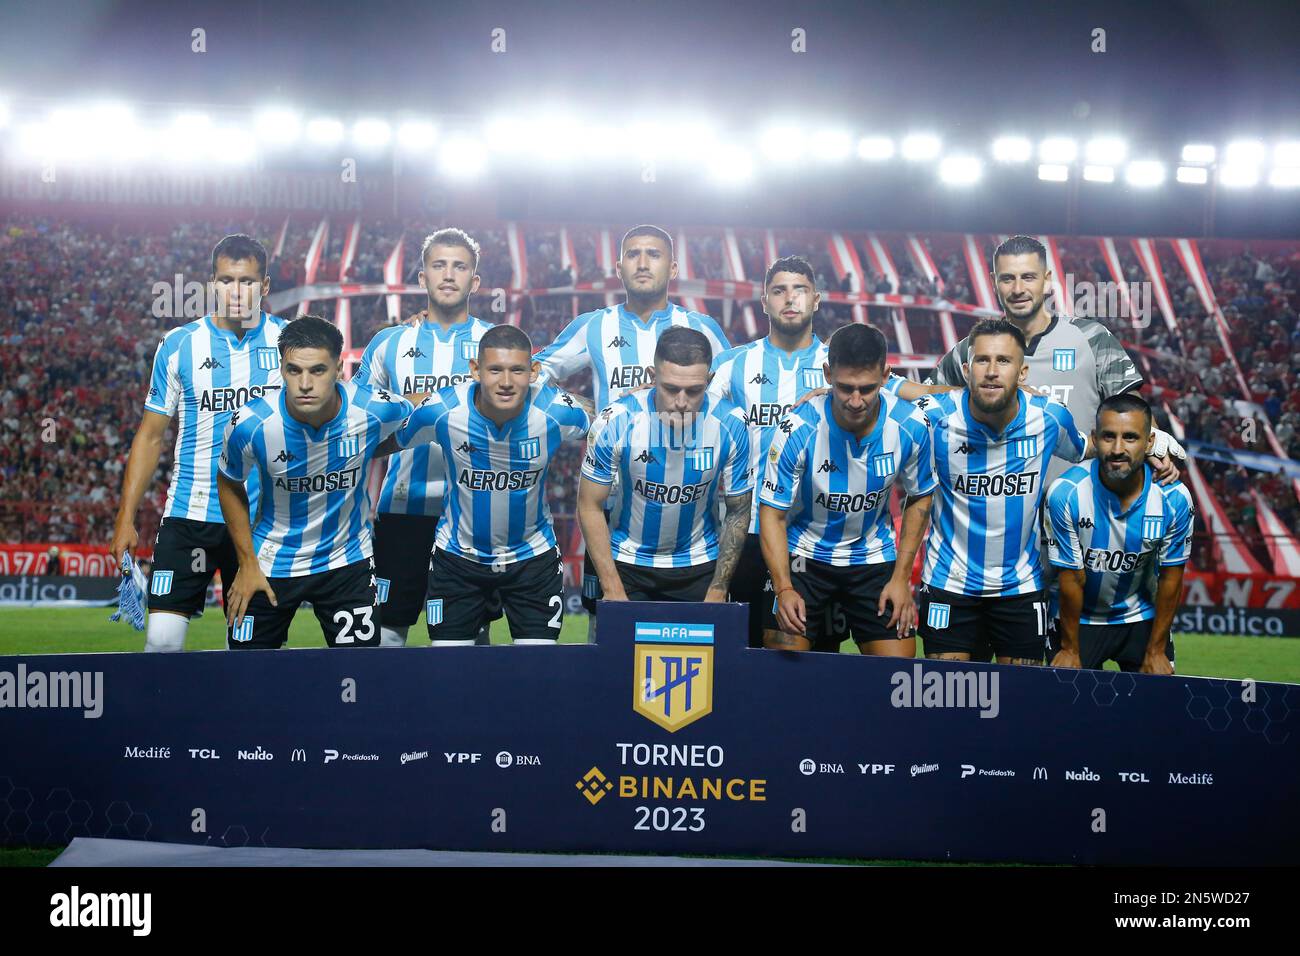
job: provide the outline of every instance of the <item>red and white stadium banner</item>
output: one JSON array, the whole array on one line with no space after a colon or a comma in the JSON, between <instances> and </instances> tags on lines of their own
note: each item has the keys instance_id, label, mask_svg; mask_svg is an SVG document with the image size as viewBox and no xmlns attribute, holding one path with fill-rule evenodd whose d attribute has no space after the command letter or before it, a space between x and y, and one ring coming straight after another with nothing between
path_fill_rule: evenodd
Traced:
<instances>
[{"instance_id":1,"label":"red and white stadium banner","mask_svg":"<svg viewBox=\"0 0 1300 956\"><path fill-rule=\"evenodd\" d=\"M403 272L404 250L404 241L405 233L403 232L385 262L383 273L385 283L389 285L397 285L401 283ZM385 296L387 316L390 322L395 324L401 321L400 295L390 294Z\"/></svg>"},{"instance_id":2,"label":"red and white stadium banner","mask_svg":"<svg viewBox=\"0 0 1300 956\"><path fill-rule=\"evenodd\" d=\"M728 227L724 231L722 250L724 264L729 278L737 280L746 279L743 259L740 252L734 228ZM745 304L742 308L743 331L747 339L754 339L758 334L759 329L753 305ZM725 304L730 305L732 300L728 299Z\"/></svg>"},{"instance_id":3,"label":"red and white stadium banner","mask_svg":"<svg viewBox=\"0 0 1300 956\"><path fill-rule=\"evenodd\" d=\"M976 237L970 234L964 234L962 247L973 291L978 305L984 309L995 310L998 315L1002 314L992 283L988 266Z\"/></svg>"},{"instance_id":4,"label":"red and white stadium banner","mask_svg":"<svg viewBox=\"0 0 1300 956\"><path fill-rule=\"evenodd\" d=\"M287 214L277 236L271 256L272 260L279 260L283 253L284 247L286 240L290 218Z\"/></svg>"},{"instance_id":5,"label":"red and white stadium banner","mask_svg":"<svg viewBox=\"0 0 1300 956\"><path fill-rule=\"evenodd\" d=\"M61 574L67 576L94 576L101 577L116 576L117 571L107 545L89 545L74 543L18 543L14 544L0 544L0 576L40 575L45 572L48 560L47 553L52 546L60 548ZM146 559L152 556L152 548L137 548L135 552L136 559Z\"/></svg>"},{"instance_id":6,"label":"red and white stadium banner","mask_svg":"<svg viewBox=\"0 0 1300 956\"><path fill-rule=\"evenodd\" d=\"M941 297L945 291L945 283L925 243L913 234L906 236L906 247L915 268L931 282ZM950 312L943 311L939 313L940 330L945 349L952 350L958 343L955 326Z\"/></svg>"},{"instance_id":7,"label":"red and white stadium banner","mask_svg":"<svg viewBox=\"0 0 1300 956\"><path fill-rule=\"evenodd\" d=\"M340 285L345 283L354 260L360 236L361 226L360 218L353 221L346 234L340 259L339 274ZM346 353L353 350L351 328L350 299L339 297L336 301L335 316L335 324L342 334L344 342L343 348Z\"/></svg>"},{"instance_id":8,"label":"red and white stadium banner","mask_svg":"<svg viewBox=\"0 0 1300 956\"><path fill-rule=\"evenodd\" d=\"M561 226L559 233L559 244L561 268L568 270L574 282L578 279L580 271L572 239L566 226ZM575 317L579 314L580 303L577 296L573 296L571 300L571 311Z\"/></svg>"},{"instance_id":9,"label":"red and white stadium banner","mask_svg":"<svg viewBox=\"0 0 1300 956\"><path fill-rule=\"evenodd\" d=\"M855 248L840 232L833 232L828 240L828 249L836 278L841 282L848 275L852 293L863 294L865 286L862 264ZM866 323L867 318L865 309L860 306L853 306L853 321L860 324Z\"/></svg>"},{"instance_id":10,"label":"red and white stadium banner","mask_svg":"<svg viewBox=\"0 0 1300 956\"><path fill-rule=\"evenodd\" d=\"M1052 274L1052 290L1054 297L1054 312L1071 318L1073 304L1066 295L1061 260L1055 239L1050 236L1038 236L1039 240L1045 247L1047 251L1047 267Z\"/></svg>"},{"instance_id":11,"label":"red and white stadium banner","mask_svg":"<svg viewBox=\"0 0 1300 956\"><path fill-rule=\"evenodd\" d=\"M676 248L676 257L678 265L678 293L682 298L684 307L691 311L702 313L706 313L706 303L697 297L686 297L681 294L681 280L691 281L696 278L693 267L687 235L684 229L680 229L675 240Z\"/></svg>"},{"instance_id":12,"label":"red and white stadium banner","mask_svg":"<svg viewBox=\"0 0 1300 956\"><path fill-rule=\"evenodd\" d=\"M304 283L304 287L310 287L316 280L317 274L323 257L328 235L328 219L322 219L314 233L306 255ZM305 315L309 310L312 299L305 299L298 304L297 316Z\"/></svg>"},{"instance_id":13,"label":"red and white stadium banner","mask_svg":"<svg viewBox=\"0 0 1300 956\"><path fill-rule=\"evenodd\" d=\"M1282 576L1300 578L1300 545L1255 488L1251 488L1251 494L1255 501L1257 521L1269 551L1275 573Z\"/></svg>"},{"instance_id":14,"label":"red and white stadium banner","mask_svg":"<svg viewBox=\"0 0 1300 956\"><path fill-rule=\"evenodd\" d=\"M597 260L603 275L609 281L618 282L615 266L621 254L615 251L615 245L613 237L609 229L600 229L597 245ZM606 307L613 306L617 300L617 296L611 292L607 292L605 296Z\"/></svg>"},{"instance_id":15,"label":"red and white stadium banner","mask_svg":"<svg viewBox=\"0 0 1300 956\"><path fill-rule=\"evenodd\" d=\"M891 292L901 293L901 279L887 247L875 233L869 233L866 238L865 249L869 260L877 271L884 275L891 284ZM913 352L913 346L904 310L894 308L890 313L898 349L903 352Z\"/></svg>"},{"instance_id":16,"label":"red and white stadium banner","mask_svg":"<svg viewBox=\"0 0 1300 956\"><path fill-rule=\"evenodd\" d=\"M512 285L515 289L526 287L528 280L526 242L522 231L515 222L508 222L506 226L506 239L512 267ZM508 296L508 312L506 322L511 325L519 326L522 318L522 302L517 296Z\"/></svg>"},{"instance_id":17,"label":"red and white stadium banner","mask_svg":"<svg viewBox=\"0 0 1300 956\"><path fill-rule=\"evenodd\" d=\"M1176 334L1178 330L1177 321L1154 242L1150 239L1132 239L1131 245L1144 272L1152 285L1157 303L1168 328Z\"/></svg>"},{"instance_id":18,"label":"red and white stadium banner","mask_svg":"<svg viewBox=\"0 0 1300 956\"><path fill-rule=\"evenodd\" d=\"M1182 604L1186 606L1263 608L1274 609L1300 609L1300 580L1266 575L1237 575L1189 570L1184 575L1184 591Z\"/></svg>"},{"instance_id":19,"label":"red and white stadium banner","mask_svg":"<svg viewBox=\"0 0 1300 956\"><path fill-rule=\"evenodd\" d=\"M780 257L779 250L779 246L775 236L774 230L766 228L764 236L765 263L764 270Z\"/></svg>"},{"instance_id":20,"label":"red and white stadium banner","mask_svg":"<svg viewBox=\"0 0 1300 956\"><path fill-rule=\"evenodd\" d=\"M1195 240L1175 239L1172 243L1175 254L1196 291L1207 314L1213 317L1218 337L1233 368L1244 398L1249 401L1252 397L1234 353L1226 320L1214 296L1208 275L1203 266Z\"/></svg>"}]
</instances>

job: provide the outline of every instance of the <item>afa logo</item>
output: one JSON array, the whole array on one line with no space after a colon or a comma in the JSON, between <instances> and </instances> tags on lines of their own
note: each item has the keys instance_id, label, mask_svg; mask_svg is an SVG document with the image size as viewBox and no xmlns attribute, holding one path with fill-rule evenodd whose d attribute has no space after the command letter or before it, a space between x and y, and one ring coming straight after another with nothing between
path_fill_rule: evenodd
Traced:
<instances>
[{"instance_id":1,"label":"afa logo","mask_svg":"<svg viewBox=\"0 0 1300 956\"><path fill-rule=\"evenodd\" d=\"M712 712L714 629L712 624L637 622L635 626L633 710L670 732L675 732Z\"/></svg>"}]
</instances>

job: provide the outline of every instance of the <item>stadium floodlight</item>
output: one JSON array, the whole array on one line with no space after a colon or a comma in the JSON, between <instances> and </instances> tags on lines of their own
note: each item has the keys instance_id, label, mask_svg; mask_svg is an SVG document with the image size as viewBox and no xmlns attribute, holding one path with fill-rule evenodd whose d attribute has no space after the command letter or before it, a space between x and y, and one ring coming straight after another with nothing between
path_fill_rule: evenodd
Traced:
<instances>
[{"instance_id":1,"label":"stadium floodlight","mask_svg":"<svg viewBox=\"0 0 1300 956\"><path fill-rule=\"evenodd\" d=\"M223 165L236 166L248 166L255 162L258 156L258 141L245 127L229 126L217 129L214 133L216 148L207 151L204 155L210 155Z\"/></svg>"},{"instance_id":2,"label":"stadium floodlight","mask_svg":"<svg viewBox=\"0 0 1300 956\"><path fill-rule=\"evenodd\" d=\"M1225 187L1236 188L1248 188L1257 185L1260 177L1259 168L1255 163L1228 163L1221 167L1219 173L1219 183Z\"/></svg>"},{"instance_id":3,"label":"stadium floodlight","mask_svg":"<svg viewBox=\"0 0 1300 956\"><path fill-rule=\"evenodd\" d=\"M1072 163L1077 157L1078 149L1076 141L1065 137L1052 137L1043 140L1039 146L1039 157L1042 162L1048 164L1063 164Z\"/></svg>"},{"instance_id":4,"label":"stadium floodlight","mask_svg":"<svg viewBox=\"0 0 1300 956\"><path fill-rule=\"evenodd\" d=\"M888 137L872 136L859 139L857 151L859 158L868 161L882 161L891 159L895 153L895 143Z\"/></svg>"},{"instance_id":5,"label":"stadium floodlight","mask_svg":"<svg viewBox=\"0 0 1300 956\"><path fill-rule=\"evenodd\" d=\"M1270 172L1269 183L1273 188L1295 188L1300 187L1300 166L1277 166Z\"/></svg>"},{"instance_id":6,"label":"stadium floodlight","mask_svg":"<svg viewBox=\"0 0 1300 956\"><path fill-rule=\"evenodd\" d=\"M937 136L927 133L913 133L905 137L902 141L900 150L902 157L906 160L916 162L923 162L937 159L942 147L941 140Z\"/></svg>"},{"instance_id":7,"label":"stadium floodlight","mask_svg":"<svg viewBox=\"0 0 1300 956\"><path fill-rule=\"evenodd\" d=\"M679 151L684 158L692 158L707 157L713 154L718 141L717 133L711 123L699 118L683 120L677 125L672 137L675 152Z\"/></svg>"},{"instance_id":8,"label":"stadium floodlight","mask_svg":"<svg viewBox=\"0 0 1300 956\"><path fill-rule=\"evenodd\" d=\"M760 135L759 140L760 148L765 158L777 164L790 164L803 159L806 142L803 130L796 126L788 124L777 124L765 128Z\"/></svg>"},{"instance_id":9,"label":"stadium floodlight","mask_svg":"<svg viewBox=\"0 0 1300 956\"><path fill-rule=\"evenodd\" d=\"M28 157L43 160L52 159L54 142L49 126L42 122L28 122L19 126L17 130L17 139L18 149Z\"/></svg>"},{"instance_id":10,"label":"stadium floodlight","mask_svg":"<svg viewBox=\"0 0 1300 956\"><path fill-rule=\"evenodd\" d=\"M818 160L837 163L847 160L851 154L853 149L852 135L847 131L836 129L825 129L814 133L811 144L813 153Z\"/></svg>"},{"instance_id":11,"label":"stadium floodlight","mask_svg":"<svg viewBox=\"0 0 1300 956\"><path fill-rule=\"evenodd\" d=\"M1161 185L1166 177L1166 170L1163 163L1151 160L1139 160L1128 163L1125 172L1126 182L1131 186L1138 188L1149 188Z\"/></svg>"},{"instance_id":12,"label":"stadium floodlight","mask_svg":"<svg viewBox=\"0 0 1300 956\"><path fill-rule=\"evenodd\" d=\"M326 117L317 117L309 121L306 126L306 137L312 145L327 146L338 144L344 137L344 125L340 120Z\"/></svg>"},{"instance_id":13,"label":"stadium floodlight","mask_svg":"<svg viewBox=\"0 0 1300 956\"><path fill-rule=\"evenodd\" d=\"M497 116L489 119L484 125L484 138L488 147L495 153L510 153L522 151L525 147L528 134L527 126L523 122L512 116Z\"/></svg>"},{"instance_id":14,"label":"stadium floodlight","mask_svg":"<svg viewBox=\"0 0 1300 956\"><path fill-rule=\"evenodd\" d=\"M7 128L10 122L11 114L8 104L4 101L0 99L0 129Z\"/></svg>"},{"instance_id":15,"label":"stadium floodlight","mask_svg":"<svg viewBox=\"0 0 1300 956\"><path fill-rule=\"evenodd\" d=\"M1176 173L1176 178L1179 183L1199 185L1205 185L1208 181L1208 171L1206 168L1197 166L1179 166Z\"/></svg>"},{"instance_id":16,"label":"stadium floodlight","mask_svg":"<svg viewBox=\"0 0 1300 956\"><path fill-rule=\"evenodd\" d=\"M459 179L471 179L480 175L486 166L487 152L483 143L477 138L464 134L456 134L446 140L439 152L438 162L439 170L449 177Z\"/></svg>"},{"instance_id":17,"label":"stadium floodlight","mask_svg":"<svg viewBox=\"0 0 1300 956\"><path fill-rule=\"evenodd\" d=\"M422 120L406 120L399 125L397 132L397 142L402 149L410 151L419 151L426 150L432 146L436 139L437 134L436 127L430 122Z\"/></svg>"},{"instance_id":18,"label":"stadium floodlight","mask_svg":"<svg viewBox=\"0 0 1300 956\"><path fill-rule=\"evenodd\" d=\"M1211 164L1216 160L1216 148L1209 144L1187 144L1182 147L1181 160L1186 163L1194 163Z\"/></svg>"},{"instance_id":19,"label":"stadium floodlight","mask_svg":"<svg viewBox=\"0 0 1300 956\"><path fill-rule=\"evenodd\" d=\"M993 141L992 152L995 160L999 162L1026 162L1032 157L1032 144L1027 138L1016 136L1002 136Z\"/></svg>"},{"instance_id":20,"label":"stadium floodlight","mask_svg":"<svg viewBox=\"0 0 1300 956\"><path fill-rule=\"evenodd\" d=\"M1038 168L1038 178L1043 181L1056 182L1066 182L1069 178L1069 167L1061 164L1040 164Z\"/></svg>"},{"instance_id":21,"label":"stadium floodlight","mask_svg":"<svg viewBox=\"0 0 1300 956\"><path fill-rule=\"evenodd\" d=\"M982 176L983 166L978 158L968 155L952 155L944 158L939 165L939 175L942 182L951 185L970 185L979 181Z\"/></svg>"},{"instance_id":22,"label":"stadium floodlight","mask_svg":"<svg viewBox=\"0 0 1300 956\"><path fill-rule=\"evenodd\" d=\"M1275 145L1273 159L1275 166L1280 167L1300 167L1300 141L1283 141Z\"/></svg>"},{"instance_id":23,"label":"stadium floodlight","mask_svg":"<svg viewBox=\"0 0 1300 956\"><path fill-rule=\"evenodd\" d=\"M269 107L259 111L254 118L254 132L259 142L278 147L290 145L299 139L301 128L301 118L297 112L284 107Z\"/></svg>"},{"instance_id":24,"label":"stadium floodlight","mask_svg":"<svg viewBox=\"0 0 1300 956\"><path fill-rule=\"evenodd\" d=\"M1263 162L1265 155L1265 146L1260 140L1239 140L1228 144L1226 151L1226 163L1240 166L1257 165Z\"/></svg>"},{"instance_id":25,"label":"stadium floodlight","mask_svg":"<svg viewBox=\"0 0 1300 956\"><path fill-rule=\"evenodd\" d=\"M709 158L707 165L711 180L718 185L726 187L737 187L745 185L754 178L754 160L749 150L734 144L726 144L718 147Z\"/></svg>"},{"instance_id":26,"label":"stadium floodlight","mask_svg":"<svg viewBox=\"0 0 1300 956\"><path fill-rule=\"evenodd\" d=\"M195 111L186 111L176 115L169 128L159 138L159 155L166 161L184 164L194 162L208 155L210 144L215 142L214 122L208 114Z\"/></svg>"},{"instance_id":27,"label":"stadium floodlight","mask_svg":"<svg viewBox=\"0 0 1300 956\"><path fill-rule=\"evenodd\" d=\"M115 160L122 161L132 160L147 154L150 150L152 137L139 129L132 108L123 102L104 101L94 104L90 109L85 133L90 145L89 153L99 152Z\"/></svg>"},{"instance_id":28,"label":"stadium floodlight","mask_svg":"<svg viewBox=\"0 0 1300 956\"><path fill-rule=\"evenodd\" d=\"M1085 147L1085 156L1088 162L1101 166L1115 166L1122 162L1127 154L1127 144L1122 140L1116 137L1098 137L1088 141Z\"/></svg>"},{"instance_id":29,"label":"stadium floodlight","mask_svg":"<svg viewBox=\"0 0 1300 956\"><path fill-rule=\"evenodd\" d=\"M392 130L390 124L385 120L377 118L363 118L358 120L352 125L351 138L353 144L362 150L375 151L382 149L388 145L392 138Z\"/></svg>"},{"instance_id":30,"label":"stadium floodlight","mask_svg":"<svg viewBox=\"0 0 1300 956\"><path fill-rule=\"evenodd\" d=\"M1101 165L1090 165L1084 165L1083 174L1084 180L1092 182L1109 183L1113 183L1115 176L1115 172L1113 166Z\"/></svg>"}]
</instances>

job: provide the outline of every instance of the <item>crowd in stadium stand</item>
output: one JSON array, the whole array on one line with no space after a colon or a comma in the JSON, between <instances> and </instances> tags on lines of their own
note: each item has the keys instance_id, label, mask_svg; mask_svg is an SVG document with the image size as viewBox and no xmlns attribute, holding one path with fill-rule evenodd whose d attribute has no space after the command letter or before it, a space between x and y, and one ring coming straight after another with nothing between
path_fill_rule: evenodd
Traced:
<instances>
[{"instance_id":1,"label":"crowd in stadium stand","mask_svg":"<svg viewBox=\"0 0 1300 956\"><path fill-rule=\"evenodd\" d=\"M0 486L0 533L5 541L106 542L111 532L121 477L156 345L164 332L192 316L173 317L154 289L180 273L190 282L207 278L211 246L223 234L249 230L274 247L279 224L232 221L146 227L12 218L0 223ZM1279 445L1291 458L1300 458L1300 324L1297 320L1299 255L1257 254L1237 243L1226 253L1207 243L1202 252L1254 405L1245 403L1215 322L1182 272L1165 264L1179 332L1171 331L1157 312L1148 326L1136 329L1128 318L1104 318L1124 343L1139 352L1148 395L1177 414L1190 440L1273 455L1263 424L1268 420ZM604 294L502 300L491 291L513 285L506 228L472 229L482 247L481 290L470 309L490 321L518 321L539 348L554 340L575 313L604 306ZM1300 512L1288 478L1203 459L1198 464L1242 538L1265 567L1272 567L1254 518L1256 491L1291 529L1300 524ZM597 228L569 229L573 260L565 264L559 228L523 229L529 287L540 288L608 278L597 260ZM348 277L353 282L382 282L385 261L399 235L405 235L404 281L414 281L427 223L363 223ZM313 226L303 220L287 228L282 255L270 265L273 291L300 285ZM822 291L848 291L853 280L837 276L822 236L798 233L778 236L782 254L799 253L811 260ZM947 300L972 302L965 262L955 244L936 240L932 251ZM721 231L693 230L689 247L693 274L700 279L726 278ZM875 271L864 275L864 291L933 296L941 291L895 250L900 288ZM552 507L558 516L574 512L579 464L577 449L569 449L553 464ZM352 299L352 343L360 349L389 320L383 296ZM1093 244L1068 239L1060 245L1063 267L1080 279L1110 277ZM170 438L138 523L142 541L152 537L165 496L171 451ZM914 352L939 355L944 346L932 313L908 312ZM317 282L337 280L348 224L336 223L323 252ZM746 276L760 279L765 267L763 242L751 234L740 234L737 245ZM814 325L822 338L853 317L850 305L824 303ZM871 307L869 315L898 349L888 309ZM1121 247L1121 262L1130 280L1142 280L1136 258ZM734 342L744 338L736 302L729 332ZM312 311L333 318L335 301L313 302ZM403 317L418 311L419 299L402 299ZM579 376L570 386L589 392ZM970 322L958 316L958 335ZM719 318L722 304L709 301Z\"/></svg>"}]
</instances>

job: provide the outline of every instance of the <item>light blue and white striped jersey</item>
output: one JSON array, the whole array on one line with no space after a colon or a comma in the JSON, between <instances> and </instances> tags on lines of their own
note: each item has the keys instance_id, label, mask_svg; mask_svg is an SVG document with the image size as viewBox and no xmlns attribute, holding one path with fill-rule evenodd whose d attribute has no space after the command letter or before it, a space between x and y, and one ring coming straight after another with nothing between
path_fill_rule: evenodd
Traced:
<instances>
[{"instance_id":1,"label":"light blue and white striped jersey","mask_svg":"<svg viewBox=\"0 0 1300 956\"><path fill-rule=\"evenodd\" d=\"M644 567L668 568L693 566L716 560L718 552L718 500L754 490L749 435L741 409L708 393L692 427L682 429L663 424L655 407L656 388L624 396L599 414L587 447L581 476L605 486L618 482L619 489L610 514L611 541L614 560Z\"/></svg>"},{"instance_id":2,"label":"light blue and white striped jersey","mask_svg":"<svg viewBox=\"0 0 1300 956\"><path fill-rule=\"evenodd\" d=\"M788 542L792 553L836 566L888 563L898 554L889 502L895 480L908 497L928 495L935 489L929 433L924 417L916 407L883 390L875 426L860 440L840 427L833 417L831 394L820 396L800 406L778 425L767 459L759 497L761 503L787 512Z\"/></svg>"},{"instance_id":3,"label":"light blue and white striped jersey","mask_svg":"<svg viewBox=\"0 0 1300 956\"><path fill-rule=\"evenodd\" d=\"M671 303L667 309L653 313L649 322L643 322L622 304L580 315L565 328L554 342L534 356L543 368L542 380L556 384L583 369L591 369L595 409L601 410L633 388L648 382L658 338L671 326L687 326L701 331L709 339L714 357L728 349L729 342L718 324L708 315L689 311Z\"/></svg>"},{"instance_id":4,"label":"light blue and white striped jersey","mask_svg":"<svg viewBox=\"0 0 1300 956\"><path fill-rule=\"evenodd\" d=\"M230 417L220 462L221 474L240 482L256 471L262 477L262 508L252 533L260 567L268 577L298 577L340 568L372 556L371 502L365 480L369 464L382 441L396 431L413 406L395 393L341 382L336 385L342 403L335 417L318 429L297 420L286 410L284 394L258 399Z\"/></svg>"},{"instance_id":5,"label":"light blue and white striped jersey","mask_svg":"<svg viewBox=\"0 0 1300 956\"><path fill-rule=\"evenodd\" d=\"M432 392L470 380L469 360L477 358L478 342L492 324L472 316L445 330L435 322L427 321L414 326L400 325L380 329L367 347L352 381L367 387L387 389L403 395ZM438 445L424 444L389 457L377 510L381 513L435 516L441 513L446 477L445 461Z\"/></svg>"},{"instance_id":6,"label":"light blue and white striped jersey","mask_svg":"<svg viewBox=\"0 0 1300 956\"><path fill-rule=\"evenodd\" d=\"M772 345L769 337L743 344L715 356L710 393L721 397L742 408L750 432L751 465L756 483L761 482L767 454L780 421L789 414L794 402L811 390L826 387L823 367L826 361L827 346L814 336L806 349L788 353ZM759 534L757 493L752 502L749 534Z\"/></svg>"},{"instance_id":7,"label":"light blue and white striped jersey","mask_svg":"<svg viewBox=\"0 0 1300 956\"><path fill-rule=\"evenodd\" d=\"M990 597L1031 593L1044 587L1039 543L1038 510L1045 493L1044 473L1052 456L1073 462L1081 461L1087 444L1066 407L1049 399L1017 391L1018 414L999 435L971 415L969 389L952 392L924 396L915 404L923 410L930 427L938 486L933 506L922 579L926 585L957 593Z\"/></svg>"},{"instance_id":8,"label":"light blue and white striped jersey","mask_svg":"<svg viewBox=\"0 0 1300 956\"><path fill-rule=\"evenodd\" d=\"M470 381L435 393L419 405L397 433L398 446L405 448L428 442L439 444L447 460L449 484L435 538L436 547L463 558L500 567L527 559L557 547L545 491L545 480L549 464L563 441L584 439L591 420L570 394L552 387L532 390L520 414L499 427L476 408L478 382Z\"/></svg>"},{"instance_id":9,"label":"light blue and white striped jersey","mask_svg":"<svg viewBox=\"0 0 1300 956\"><path fill-rule=\"evenodd\" d=\"M217 326L208 315L167 332L156 351L145 410L176 419L176 442L164 516L207 522L224 523L217 493L216 478L223 437L231 412L255 399L282 386L278 339L286 321L263 311L257 326L246 330L241 338ZM258 490L255 479L248 486L252 514L257 514Z\"/></svg>"},{"instance_id":10,"label":"light blue and white striped jersey","mask_svg":"<svg viewBox=\"0 0 1300 956\"><path fill-rule=\"evenodd\" d=\"M1055 567L1085 570L1085 580L1081 624L1121 624L1154 619L1159 567L1184 566L1190 557L1194 511L1189 490L1181 482L1165 487L1153 481L1151 467L1143 463L1143 489L1128 509L1123 510L1118 497L1102 483L1098 459L1068 469L1049 489L1045 519L1049 560Z\"/></svg>"}]
</instances>

